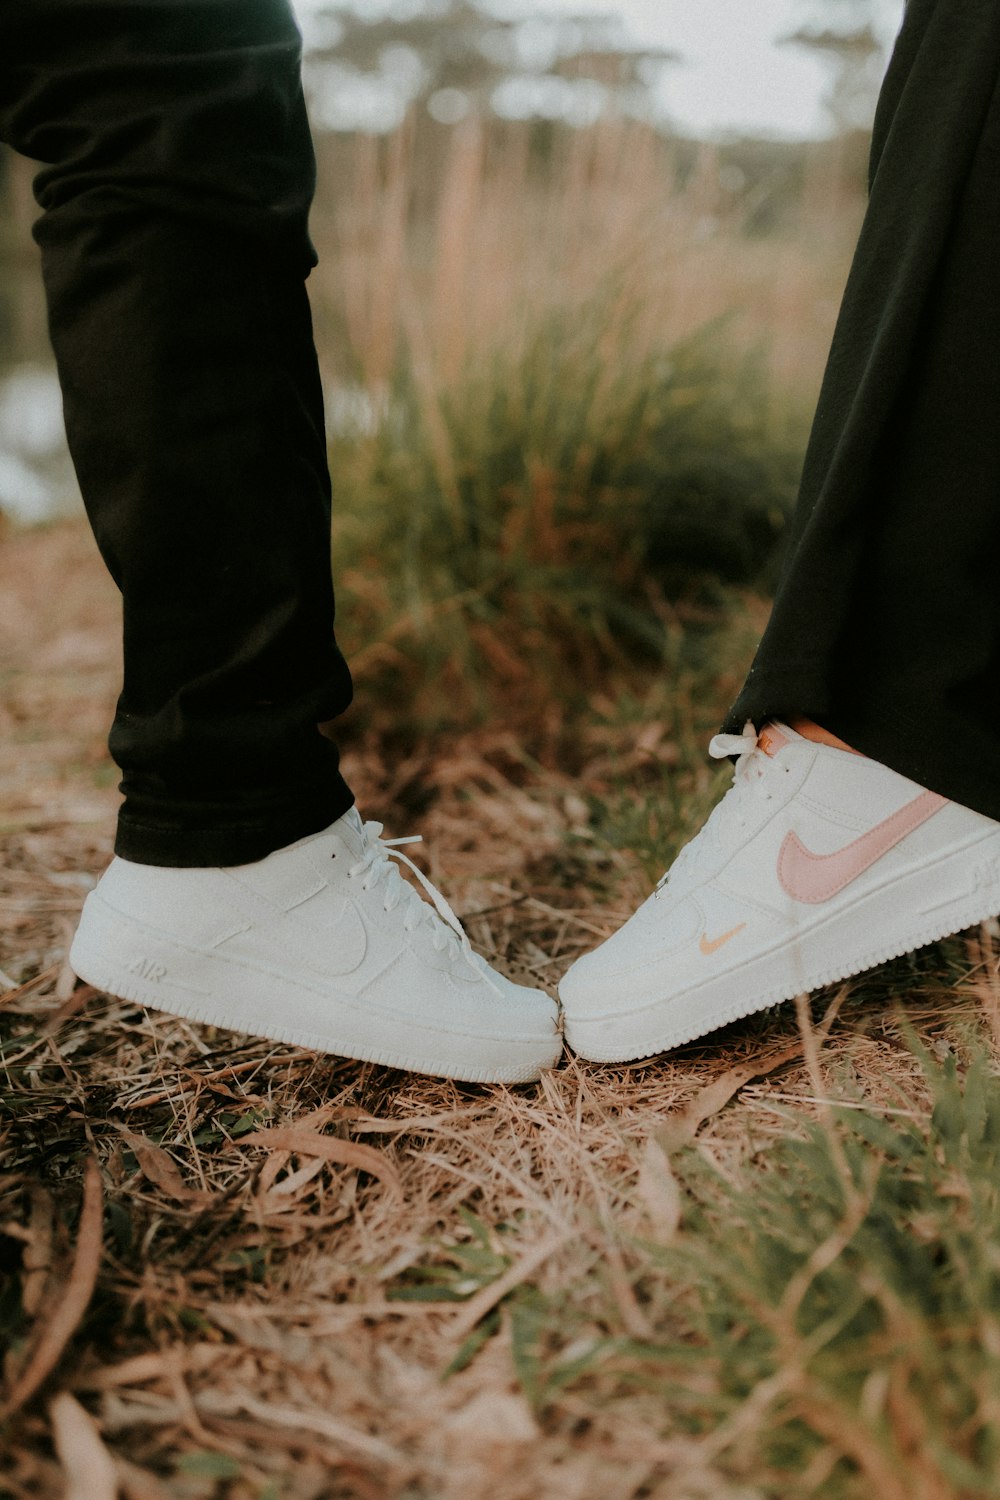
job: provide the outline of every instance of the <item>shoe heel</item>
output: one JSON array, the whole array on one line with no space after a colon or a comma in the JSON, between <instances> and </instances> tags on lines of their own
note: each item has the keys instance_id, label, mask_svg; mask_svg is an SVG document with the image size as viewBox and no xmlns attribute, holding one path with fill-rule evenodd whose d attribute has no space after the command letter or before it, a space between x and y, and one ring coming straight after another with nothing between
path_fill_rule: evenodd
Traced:
<instances>
[{"instance_id":1,"label":"shoe heel","mask_svg":"<svg viewBox=\"0 0 1000 1500\"><path fill-rule=\"evenodd\" d=\"M205 959L187 953L158 934L148 932L107 905L97 891L87 897L69 955L70 967L78 977L98 989L133 1002L181 1014L197 1014L197 1001L208 993L203 988L191 982L192 961L203 964Z\"/></svg>"}]
</instances>

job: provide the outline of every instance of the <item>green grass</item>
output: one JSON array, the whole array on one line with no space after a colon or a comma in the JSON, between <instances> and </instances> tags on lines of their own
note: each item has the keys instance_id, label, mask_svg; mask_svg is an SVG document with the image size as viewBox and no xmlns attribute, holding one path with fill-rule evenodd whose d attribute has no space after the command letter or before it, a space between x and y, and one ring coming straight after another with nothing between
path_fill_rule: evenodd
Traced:
<instances>
[{"instance_id":1,"label":"green grass","mask_svg":"<svg viewBox=\"0 0 1000 1500\"><path fill-rule=\"evenodd\" d=\"M847 1079L814 1119L800 1109L785 1109L785 1135L761 1151L749 1148L739 1170L722 1170L690 1140L679 1143L662 1131L643 1158L638 1191L650 1198L650 1161L668 1195L676 1194L676 1227L663 1237L636 1238L629 1247L638 1306L650 1329L646 1338L622 1336L620 1310L602 1287L604 1267L595 1263L587 1283L543 1296L531 1283L516 1288L506 1306L513 1369L525 1395L542 1417L593 1405L628 1422L660 1402L664 1458L693 1488L669 1493L753 1495L775 1500L947 1497L981 1500L1000 1493L1000 1077L983 1047L973 1043L963 1060L950 1050L940 1059L910 1038L921 1079L897 1089L895 1103L878 1105ZM458 1301L510 1266L493 1237L470 1214L468 1238L406 1275L395 1296ZM465 1368L501 1325L496 1309L470 1336L446 1374ZM634 1181L619 1184L623 1200L636 1195Z\"/></svg>"},{"instance_id":2,"label":"green grass","mask_svg":"<svg viewBox=\"0 0 1000 1500\"><path fill-rule=\"evenodd\" d=\"M685 1370L703 1373L710 1398L692 1401L686 1426L693 1436L710 1437L710 1447L739 1478L771 1476L769 1493L835 1496L944 1494L983 1496L999 1494L1000 1274L996 1237L1000 1199L1000 1082L982 1050L960 1071L953 1053L940 1063L920 1051L931 1113L901 1095L898 1109L875 1110L856 1100L814 1123L789 1118L790 1134L729 1183L689 1149L678 1163L684 1185L684 1227L673 1250L650 1252L662 1275L652 1278L648 1295L661 1303L670 1350L625 1356L626 1373L671 1383ZM830 1474L817 1485L817 1458Z\"/></svg>"},{"instance_id":3,"label":"green grass","mask_svg":"<svg viewBox=\"0 0 1000 1500\"><path fill-rule=\"evenodd\" d=\"M430 731L484 721L509 699L533 707L554 693L592 692L612 666L677 666L677 606L714 624L726 614L733 585L767 585L792 502L804 433L800 423L776 423L755 361L727 358L717 329L670 349L631 358L620 306L598 295L574 316L551 316L516 357L501 349L481 351L475 368L431 398L404 362L373 432L343 434L332 444L332 469L338 480L334 547L346 634L377 644L355 657L363 679L370 661L398 716L411 704L415 724ZM682 649L696 649L697 629Z\"/></svg>"}]
</instances>

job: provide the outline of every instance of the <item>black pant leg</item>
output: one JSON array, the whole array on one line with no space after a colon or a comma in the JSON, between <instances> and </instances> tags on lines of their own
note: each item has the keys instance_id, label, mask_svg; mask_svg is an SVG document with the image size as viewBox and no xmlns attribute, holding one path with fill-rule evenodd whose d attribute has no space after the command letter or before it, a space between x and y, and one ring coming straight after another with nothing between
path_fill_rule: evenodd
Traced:
<instances>
[{"instance_id":1,"label":"black pant leg","mask_svg":"<svg viewBox=\"0 0 1000 1500\"><path fill-rule=\"evenodd\" d=\"M126 674L110 743L124 776L117 852L140 862L189 865L247 862L331 822L351 804L334 745L316 727L347 707L351 681L334 639L329 535L330 503L321 393L304 282L315 259L306 228L315 170L300 85L298 33L285 0L6 0L0 11L0 134L19 150L48 164L36 181L43 266L70 444L95 536L123 596Z\"/></svg>"},{"instance_id":2,"label":"black pant leg","mask_svg":"<svg viewBox=\"0 0 1000 1500\"><path fill-rule=\"evenodd\" d=\"M808 450L789 552L769 627L726 727L797 713L811 715L857 748L944 795L1000 819L1000 737L1000 591L996 576L1000 536L1000 214L1000 8L991 0L910 0L875 120L870 203L839 319Z\"/></svg>"}]
</instances>

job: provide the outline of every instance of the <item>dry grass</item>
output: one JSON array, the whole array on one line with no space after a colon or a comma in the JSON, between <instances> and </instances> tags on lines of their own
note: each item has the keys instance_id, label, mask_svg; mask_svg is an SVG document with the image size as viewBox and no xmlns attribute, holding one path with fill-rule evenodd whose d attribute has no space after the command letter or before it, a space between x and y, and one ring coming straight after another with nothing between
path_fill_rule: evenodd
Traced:
<instances>
[{"instance_id":1,"label":"dry grass","mask_svg":"<svg viewBox=\"0 0 1000 1500\"><path fill-rule=\"evenodd\" d=\"M864 1421L802 1384L801 1338L780 1374L727 1393L724 1355L693 1336L686 1321L697 1278L665 1257L673 1244L712 1264L726 1231L698 1219L686 1177L697 1163L730 1185L829 1112L826 1092L927 1125L932 1087L900 1034L899 1003L931 1048L997 1033L997 956L990 935L894 966L801 1014L761 1015L663 1060L612 1069L567 1062L536 1086L515 1089L454 1086L212 1032L76 988L62 965L82 886L108 855L113 801L101 744L116 685L116 603L81 527L7 538L0 565L5 731L1 761L5 852L0 909L4 1065L0 1122L0 1335L11 1337L0 1395L26 1398L4 1424L1 1493L15 1497L337 1497L454 1500L738 1500L777 1495L973 1495L920 1454L902 1386L887 1437L879 1436L880 1386L866 1385ZM633 903L648 879L635 859L587 836L588 797L615 799L609 714L597 710L589 724L592 783L531 765L495 730L382 771L371 744L350 750L347 767L373 811L421 804L434 859L478 940L502 961L547 983ZM616 744L640 756L624 769L629 784L686 774L671 735L648 735L644 756L625 727ZM763 1454L759 1434L790 1401L814 1437L807 1464ZM898 1350L873 1357L891 1385L911 1358ZM79 1208L85 1172L91 1170L89 1207ZM712 788L690 782L703 808Z\"/></svg>"},{"instance_id":2,"label":"dry grass","mask_svg":"<svg viewBox=\"0 0 1000 1500\"><path fill-rule=\"evenodd\" d=\"M568 1059L535 1087L454 1086L211 1031L75 987L64 958L82 896L109 856L117 794L103 744L118 682L118 604L81 524L4 537L0 557L0 832L0 1498L14 1500L384 1500L978 1500L1000 1492L1000 1291L993 1266L1000 1176L1000 982L995 931L986 928L795 1007L756 1016L661 1060L602 1069ZM485 350L501 373L531 367L539 327L552 312L584 330L578 360L549 375L575 496L590 445L621 417L615 377L634 381L705 322L727 316L729 340L747 349L764 333L770 428L787 426L789 391L806 406L817 384L859 205L828 159L818 157L790 219L766 239L747 232L754 203L725 193L712 151L683 180L669 147L636 124L566 135L543 171L516 128L502 140L472 125L451 135L433 204L412 136L351 143L315 227L327 263L314 288L332 374L361 383L369 403L349 456L357 506L347 506L346 635L358 634L359 700L345 732L345 768L364 808L396 834L423 833L429 864L482 948L512 973L552 987L568 961L614 928L701 820L721 785L702 748L740 683L767 608L758 598L730 599L726 615L648 591L659 646L642 654L584 636L578 672L550 652L527 593L575 540L549 502L563 476L538 459L509 509L543 556L523 558L492 618L485 587L460 587L461 515L446 536L439 597L398 596L370 561L374 495L433 480L441 502L427 529L444 529L462 474L488 454L497 382L468 380ZM401 366L416 392L423 470L403 475L408 440L388 449L364 422L385 416ZM432 642L442 658L430 695L457 707L454 724L428 731L417 678ZM428 635L432 611L455 613L453 634ZM420 556L401 554L392 566L420 577ZM461 652L474 635L478 679Z\"/></svg>"},{"instance_id":3,"label":"dry grass","mask_svg":"<svg viewBox=\"0 0 1000 1500\"><path fill-rule=\"evenodd\" d=\"M743 188L733 188L724 152L707 143L694 156L640 121L610 118L586 130L560 131L541 150L529 127L472 118L446 136L411 121L388 138L357 136L320 156L320 182L312 228L321 260L311 283L322 348L334 374L356 376L370 394L388 387L402 348L408 349L427 408L433 408L497 346L513 354L529 346L545 313L556 307L580 310L604 294L615 303L617 321L606 328L609 382L614 380L624 332L634 358L665 350L722 317L734 345L762 344L777 399L775 418L781 421L790 391L808 406L817 383L864 204L855 172L836 142L804 153L804 182L789 186L778 163ZM777 224L770 233L754 229L765 205Z\"/></svg>"}]
</instances>

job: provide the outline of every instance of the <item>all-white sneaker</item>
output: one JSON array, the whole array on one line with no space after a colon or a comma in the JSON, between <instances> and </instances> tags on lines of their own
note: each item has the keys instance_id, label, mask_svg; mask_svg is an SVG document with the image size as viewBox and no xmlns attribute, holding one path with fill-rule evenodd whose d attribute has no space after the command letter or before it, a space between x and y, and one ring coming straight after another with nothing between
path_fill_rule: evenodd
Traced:
<instances>
[{"instance_id":1,"label":"all-white sneaker","mask_svg":"<svg viewBox=\"0 0 1000 1500\"><path fill-rule=\"evenodd\" d=\"M733 786L645 903L613 937L574 964L560 983L567 1040L580 1055L596 1061L623 1061L662 1052L775 1003L842 979L1000 912L1000 824L923 788L867 757L804 738L783 724L769 723L758 736L748 723L742 736L716 735L709 749L716 758L738 754Z\"/></svg>"},{"instance_id":2,"label":"all-white sneaker","mask_svg":"<svg viewBox=\"0 0 1000 1500\"><path fill-rule=\"evenodd\" d=\"M75 974L97 988L170 1014L321 1051L419 1072L478 1082L518 1082L533 1079L561 1055L556 1006L543 992L513 984L474 952L447 902L397 846L414 840L383 841L379 823L363 823L353 809L328 828L252 864L226 868L167 869L115 859L87 899L69 958ZM396 860L413 869L435 904L429 905L400 874Z\"/></svg>"}]
</instances>

